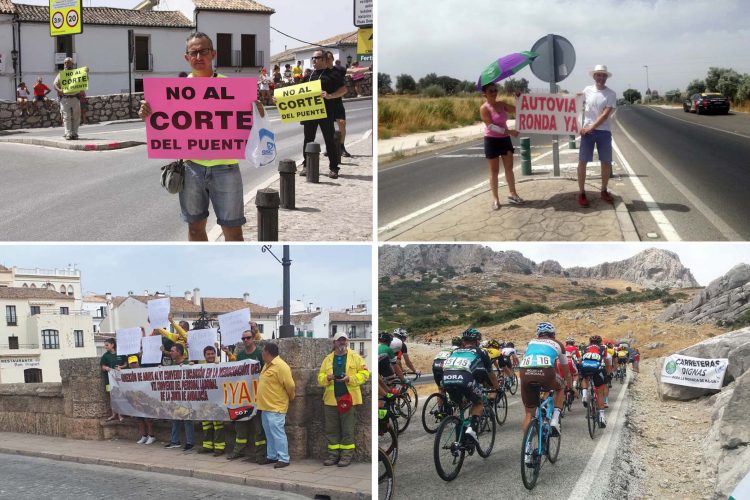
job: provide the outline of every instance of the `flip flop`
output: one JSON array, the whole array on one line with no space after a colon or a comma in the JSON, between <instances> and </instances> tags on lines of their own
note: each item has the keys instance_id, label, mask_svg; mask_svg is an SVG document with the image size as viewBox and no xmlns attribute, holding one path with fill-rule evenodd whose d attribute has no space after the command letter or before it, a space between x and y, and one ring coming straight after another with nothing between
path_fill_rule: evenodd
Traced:
<instances>
[{"instance_id":1,"label":"flip flop","mask_svg":"<svg viewBox=\"0 0 750 500\"><path fill-rule=\"evenodd\" d=\"M524 203L525 201L517 195L511 195L513 196L508 196L508 199L510 203L519 205Z\"/></svg>"}]
</instances>

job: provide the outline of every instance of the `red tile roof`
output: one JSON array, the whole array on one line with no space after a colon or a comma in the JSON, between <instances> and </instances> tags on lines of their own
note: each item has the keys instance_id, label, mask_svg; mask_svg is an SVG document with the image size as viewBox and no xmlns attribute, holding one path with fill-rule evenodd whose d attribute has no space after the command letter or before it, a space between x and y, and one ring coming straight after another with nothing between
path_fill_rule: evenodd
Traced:
<instances>
[{"instance_id":1,"label":"red tile roof","mask_svg":"<svg viewBox=\"0 0 750 500\"><path fill-rule=\"evenodd\" d=\"M253 303L247 303L241 298L218 298L204 297L203 302L205 309L208 314L222 314L242 309L244 307L249 307L251 314L266 314L275 315L282 309L279 307L270 308ZM197 314L201 311L201 307L182 297L171 297L170 306L170 310L175 313L193 313ZM118 306L128 298L132 298L145 304L149 301L160 297L131 295L127 297L113 297L113 303Z\"/></svg>"},{"instance_id":2,"label":"red tile roof","mask_svg":"<svg viewBox=\"0 0 750 500\"><path fill-rule=\"evenodd\" d=\"M14 287L0 287L0 299L44 299L67 300L76 300L71 296L65 295L53 290L38 288Z\"/></svg>"},{"instance_id":3,"label":"red tile roof","mask_svg":"<svg viewBox=\"0 0 750 500\"><path fill-rule=\"evenodd\" d=\"M274 9L265 6L251 0L193 0L196 10L222 11L241 12L250 12L271 14L276 13Z\"/></svg>"},{"instance_id":4,"label":"red tile roof","mask_svg":"<svg viewBox=\"0 0 750 500\"><path fill-rule=\"evenodd\" d=\"M122 9L106 7L83 7L83 25L112 25L158 27L169 27L190 28L194 27L192 21L179 11L140 11L129 9ZM16 3L15 7L21 21L49 23L49 7L45 6L20 4Z\"/></svg>"},{"instance_id":5,"label":"red tile roof","mask_svg":"<svg viewBox=\"0 0 750 500\"><path fill-rule=\"evenodd\" d=\"M363 322L372 323L372 317L373 316L369 315L342 313L330 312L330 322Z\"/></svg>"},{"instance_id":6,"label":"red tile roof","mask_svg":"<svg viewBox=\"0 0 750 500\"><path fill-rule=\"evenodd\" d=\"M7 13L11 14L15 12L14 6L11 1L12 0L0 0L0 13Z\"/></svg>"}]
</instances>

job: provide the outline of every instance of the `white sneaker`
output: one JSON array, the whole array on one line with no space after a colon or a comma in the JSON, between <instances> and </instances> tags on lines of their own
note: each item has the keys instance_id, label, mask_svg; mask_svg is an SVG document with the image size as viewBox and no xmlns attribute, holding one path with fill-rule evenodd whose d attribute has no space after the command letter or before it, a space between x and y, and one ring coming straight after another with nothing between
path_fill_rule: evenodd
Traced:
<instances>
[{"instance_id":1,"label":"white sneaker","mask_svg":"<svg viewBox=\"0 0 750 500\"><path fill-rule=\"evenodd\" d=\"M476 433L470 425L469 427L467 427L465 431L465 435L470 436L475 442L479 440L477 440L477 435Z\"/></svg>"},{"instance_id":2,"label":"white sneaker","mask_svg":"<svg viewBox=\"0 0 750 500\"><path fill-rule=\"evenodd\" d=\"M588 403L588 394L584 393L582 396L582 403L584 407L587 407Z\"/></svg>"},{"instance_id":3,"label":"white sneaker","mask_svg":"<svg viewBox=\"0 0 750 500\"><path fill-rule=\"evenodd\" d=\"M148 439L147 436L142 436L137 442L137 444L142 444L146 443L147 439Z\"/></svg>"},{"instance_id":4,"label":"white sneaker","mask_svg":"<svg viewBox=\"0 0 750 500\"><path fill-rule=\"evenodd\" d=\"M154 436L149 436L146 441L145 443L146 445L150 445L154 443L156 440Z\"/></svg>"}]
</instances>

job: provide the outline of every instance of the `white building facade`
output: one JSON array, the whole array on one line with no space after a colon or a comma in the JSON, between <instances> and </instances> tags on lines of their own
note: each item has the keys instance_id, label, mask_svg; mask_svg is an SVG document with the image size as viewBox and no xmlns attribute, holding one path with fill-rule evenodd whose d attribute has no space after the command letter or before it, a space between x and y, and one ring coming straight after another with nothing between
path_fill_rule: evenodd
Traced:
<instances>
[{"instance_id":1,"label":"white building facade","mask_svg":"<svg viewBox=\"0 0 750 500\"><path fill-rule=\"evenodd\" d=\"M75 302L72 309L78 310L82 308L82 298L80 270L76 269L74 265L69 265L66 269L24 268L15 267L9 268L0 265L0 286L53 290L73 298Z\"/></svg>"}]
</instances>

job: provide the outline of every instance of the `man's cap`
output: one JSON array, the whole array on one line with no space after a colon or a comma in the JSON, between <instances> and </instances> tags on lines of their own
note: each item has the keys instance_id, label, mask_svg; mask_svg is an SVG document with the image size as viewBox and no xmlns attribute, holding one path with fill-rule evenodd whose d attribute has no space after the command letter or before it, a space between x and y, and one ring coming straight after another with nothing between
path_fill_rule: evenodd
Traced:
<instances>
[{"instance_id":1,"label":"man's cap","mask_svg":"<svg viewBox=\"0 0 750 500\"><path fill-rule=\"evenodd\" d=\"M345 332L340 332L336 334L335 334L333 338L334 341L338 340L342 338L348 339L348 337Z\"/></svg>"},{"instance_id":2,"label":"man's cap","mask_svg":"<svg viewBox=\"0 0 750 500\"><path fill-rule=\"evenodd\" d=\"M128 364L134 363L138 363L138 357L134 355L132 355L127 358Z\"/></svg>"}]
</instances>

